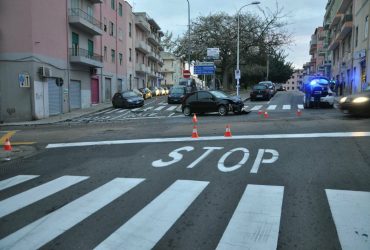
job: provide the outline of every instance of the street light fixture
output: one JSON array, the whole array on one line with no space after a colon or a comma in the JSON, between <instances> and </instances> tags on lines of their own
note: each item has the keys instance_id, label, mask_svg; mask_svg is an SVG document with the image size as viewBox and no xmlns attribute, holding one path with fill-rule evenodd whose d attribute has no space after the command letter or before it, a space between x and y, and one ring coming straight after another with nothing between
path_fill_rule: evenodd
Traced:
<instances>
[{"instance_id":1,"label":"street light fixture","mask_svg":"<svg viewBox=\"0 0 370 250\"><path fill-rule=\"evenodd\" d=\"M237 96L239 97L240 79L241 73L240 75L239 62L239 46L240 28L240 13L243 8L248 6L251 5L257 5L261 3L258 1L254 1L250 3L243 6L238 10L237 15L237 25L238 23L237 30L237 67L235 77L236 75L237 85Z\"/></svg>"},{"instance_id":2,"label":"street light fixture","mask_svg":"<svg viewBox=\"0 0 370 250\"><path fill-rule=\"evenodd\" d=\"M188 66L190 71L190 46L191 48L190 44L191 40L190 35L190 5L189 0L187 0L188 6Z\"/></svg>"}]
</instances>

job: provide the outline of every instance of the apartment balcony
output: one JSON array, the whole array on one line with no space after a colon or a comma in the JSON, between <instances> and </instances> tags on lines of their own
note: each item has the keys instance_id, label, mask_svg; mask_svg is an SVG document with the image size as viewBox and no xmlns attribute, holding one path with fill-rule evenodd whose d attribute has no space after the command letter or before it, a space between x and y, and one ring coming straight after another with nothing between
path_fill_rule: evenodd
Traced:
<instances>
[{"instance_id":1,"label":"apartment balcony","mask_svg":"<svg viewBox=\"0 0 370 250\"><path fill-rule=\"evenodd\" d=\"M345 14L353 0L342 0L342 1L338 10L338 13L343 14Z\"/></svg>"},{"instance_id":2,"label":"apartment balcony","mask_svg":"<svg viewBox=\"0 0 370 250\"><path fill-rule=\"evenodd\" d=\"M145 54L149 54L151 51L151 49L149 45L148 45L143 41L139 41L136 45L136 49L140 51Z\"/></svg>"},{"instance_id":3,"label":"apartment balcony","mask_svg":"<svg viewBox=\"0 0 370 250\"><path fill-rule=\"evenodd\" d=\"M326 49L319 49L318 51L318 55L321 56L325 56L326 54Z\"/></svg>"},{"instance_id":4,"label":"apartment balcony","mask_svg":"<svg viewBox=\"0 0 370 250\"><path fill-rule=\"evenodd\" d=\"M86 66L98 68L102 68L103 66L103 60L102 56L91 52L85 49L77 48L70 48L69 51L69 55L70 61L71 63L78 64Z\"/></svg>"},{"instance_id":5,"label":"apartment balcony","mask_svg":"<svg viewBox=\"0 0 370 250\"><path fill-rule=\"evenodd\" d=\"M328 50L332 50L331 51L336 49L339 45L340 42L339 37L340 33L338 31L338 33L334 35L336 36L333 36L330 44L329 45Z\"/></svg>"},{"instance_id":6,"label":"apartment balcony","mask_svg":"<svg viewBox=\"0 0 370 250\"><path fill-rule=\"evenodd\" d=\"M163 67L162 70L163 73L175 73L175 69L170 67Z\"/></svg>"},{"instance_id":7,"label":"apartment balcony","mask_svg":"<svg viewBox=\"0 0 370 250\"><path fill-rule=\"evenodd\" d=\"M96 4L101 4L105 1L103 0L89 0L91 3Z\"/></svg>"},{"instance_id":8,"label":"apartment balcony","mask_svg":"<svg viewBox=\"0 0 370 250\"><path fill-rule=\"evenodd\" d=\"M140 15L135 15L135 25L137 26L144 31L149 33L151 31L150 29L150 25L147 21L145 17Z\"/></svg>"},{"instance_id":9,"label":"apartment balcony","mask_svg":"<svg viewBox=\"0 0 370 250\"><path fill-rule=\"evenodd\" d=\"M136 70L136 72L144 74L147 73L148 69L148 67L144 64L136 64L135 72Z\"/></svg>"},{"instance_id":10,"label":"apartment balcony","mask_svg":"<svg viewBox=\"0 0 370 250\"><path fill-rule=\"evenodd\" d=\"M152 43L153 45L158 46L160 45L160 41L158 36L157 36L152 33L148 36L148 41Z\"/></svg>"},{"instance_id":11,"label":"apartment balcony","mask_svg":"<svg viewBox=\"0 0 370 250\"><path fill-rule=\"evenodd\" d=\"M102 23L98 20L93 17L82 10L77 8L72 8L74 9L69 9L69 23L70 25L87 33L93 35L102 35L103 33L102 27Z\"/></svg>"},{"instance_id":12,"label":"apartment balcony","mask_svg":"<svg viewBox=\"0 0 370 250\"><path fill-rule=\"evenodd\" d=\"M312 55L315 51L317 48L317 38L316 36L312 36L311 38L310 45L310 54Z\"/></svg>"},{"instance_id":13,"label":"apartment balcony","mask_svg":"<svg viewBox=\"0 0 370 250\"><path fill-rule=\"evenodd\" d=\"M343 14L341 14L337 13L333 19L332 23L331 23L329 28L332 29L341 21Z\"/></svg>"},{"instance_id":14,"label":"apartment balcony","mask_svg":"<svg viewBox=\"0 0 370 250\"><path fill-rule=\"evenodd\" d=\"M353 24L353 18L352 14L346 14L348 15L344 15L341 23L341 27L340 32L338 38L340 40L344 39L352 30Z\"/></svg>"},{"instance_id":15,"label":"apartment balcony","mask_svg":"<svg viewBox=\"0 0 370 250\"><path fill-rule=\"evenodd\" d=\"M148 55L148 58L152 60L157 60L157 56L154 52L150 52Z\"/></svg>"}]
</instances>

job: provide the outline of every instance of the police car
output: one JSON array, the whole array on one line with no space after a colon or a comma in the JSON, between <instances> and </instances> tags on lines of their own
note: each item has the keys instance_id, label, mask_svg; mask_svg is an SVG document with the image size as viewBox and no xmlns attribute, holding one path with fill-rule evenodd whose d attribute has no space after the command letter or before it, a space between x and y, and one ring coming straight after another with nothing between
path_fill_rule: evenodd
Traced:
<instances>
[{"instance_id":1,"label":"police car","mask_svg":"<svg viewBox=\"0 0 370 250\"><path fill-rule=\"evenodd\" d=\"M335 95L333 91L331 90L330 86L330 82L328 78L321 76L315 76L309 75L304 77L303 84L301 89L304 94L304 107L307 108L318 107L322 105L320 104L325 104L331 108L334 106Z\"/></svg>"}]
</instances>

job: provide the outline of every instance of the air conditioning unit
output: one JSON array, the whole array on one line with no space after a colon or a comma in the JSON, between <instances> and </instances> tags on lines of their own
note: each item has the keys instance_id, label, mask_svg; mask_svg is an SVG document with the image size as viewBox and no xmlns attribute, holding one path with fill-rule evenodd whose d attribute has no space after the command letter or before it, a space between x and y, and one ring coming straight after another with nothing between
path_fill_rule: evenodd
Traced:
<instances>
[{"instance_id":1,"label":"air conditioning unit","mask_svg":"<svg viewBox=\"0 0 370 250\"><path fill-rule=\"evenodd\" d=\"M46 78L51 77L52 77L52 70L48 67L43 66L39 68L39 73L40 77Z\"/></svg>"}]
</instances>

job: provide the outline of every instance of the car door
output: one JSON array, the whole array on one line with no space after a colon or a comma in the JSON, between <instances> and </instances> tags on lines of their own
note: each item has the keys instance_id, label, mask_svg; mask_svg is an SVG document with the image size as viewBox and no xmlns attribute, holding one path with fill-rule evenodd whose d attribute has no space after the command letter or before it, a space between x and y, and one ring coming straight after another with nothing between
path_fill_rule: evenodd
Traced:
<instances>
[{"instance_id":1,"label":"car door","mask_svg":"<svg viewBox=\"0 0 370 250\"><path fill-rule=\"evenodd\" d=\"M198 98L199 112L213 112L217 111L217 105L215 105L215 99L211 93L202 91L200 92L198 92Z\"/></svg>"}]
</instances>

